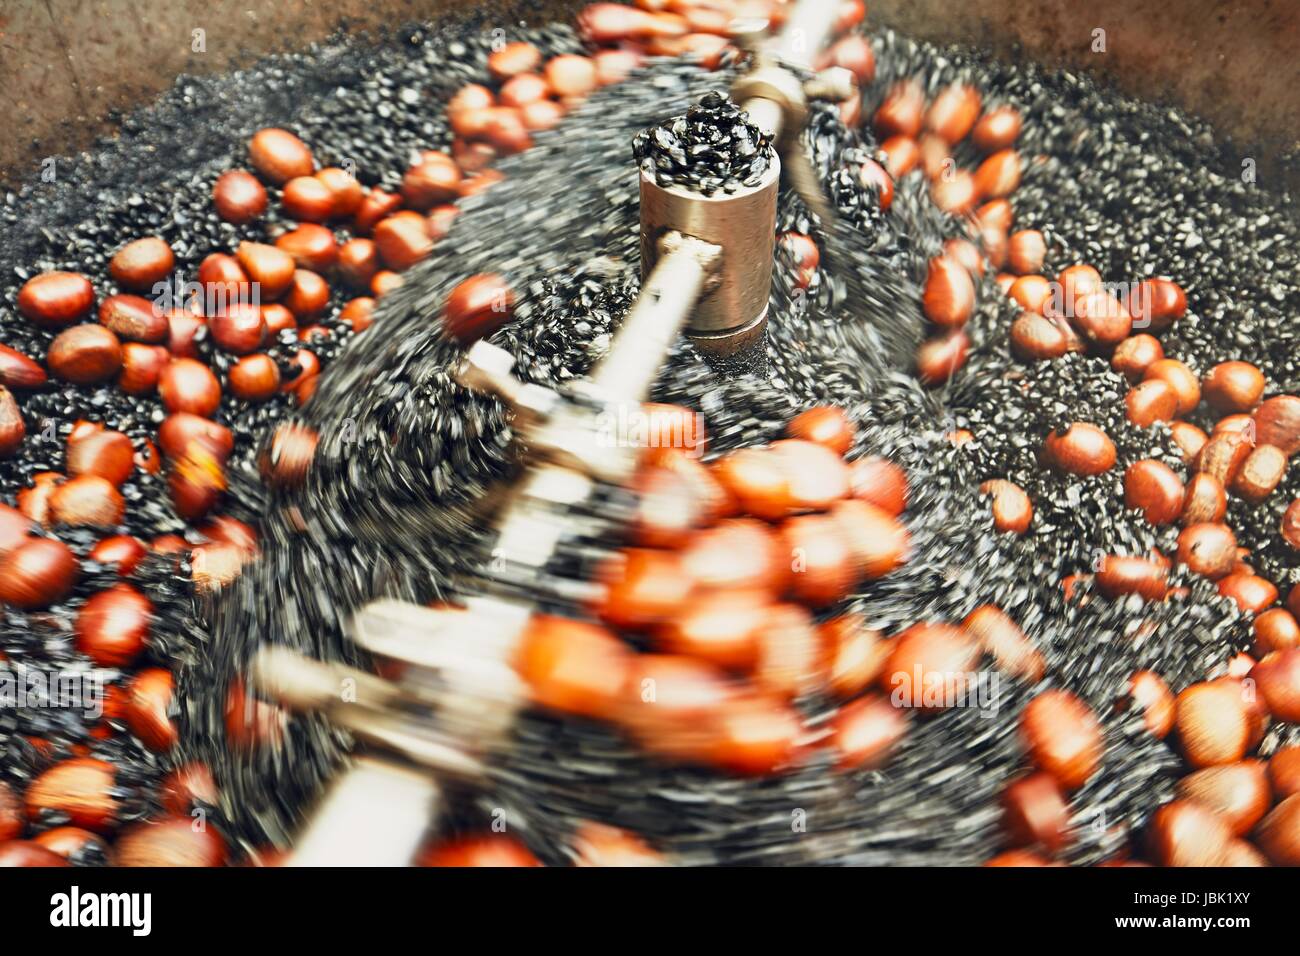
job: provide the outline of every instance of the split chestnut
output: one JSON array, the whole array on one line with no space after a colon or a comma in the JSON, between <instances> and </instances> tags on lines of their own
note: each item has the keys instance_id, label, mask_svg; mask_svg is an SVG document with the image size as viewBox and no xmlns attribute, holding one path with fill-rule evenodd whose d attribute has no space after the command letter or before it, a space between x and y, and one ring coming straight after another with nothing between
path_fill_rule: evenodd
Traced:
<instances>
[{"instance_id":1,"label":"split chestnut","mask_svg":"<svg viewBox=\"0 0 1300 956\"><path fill-rule=\"evenodd\" d=\"M1257 445L1244 460L1232 481L1231 490L1239 497L1248 502L1259 503L1269 496L1281 481L1287 469L1287 457L1280 449L1270 445Z\"/></svg>"},{"instance_id":2,"label":"split chestnut","mask_svg":"<svg viewBox=\"0 0 1300 956\"><path fill-rule=\"evenodd\" d=\"M1022 778L1009 785L1002 797L1004 821L1008 836L1015 844L1028 845L1036 844L1051 852L1057 851L1066 843L1069 811L1055 778L1050 773L1038 772Z\"/></svg>"}]
</instances>

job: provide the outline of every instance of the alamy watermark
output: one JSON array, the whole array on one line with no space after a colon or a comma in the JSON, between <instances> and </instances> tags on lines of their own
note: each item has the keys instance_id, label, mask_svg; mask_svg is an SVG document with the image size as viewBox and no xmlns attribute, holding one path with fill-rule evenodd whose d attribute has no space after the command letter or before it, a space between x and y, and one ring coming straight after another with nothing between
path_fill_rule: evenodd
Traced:
<instances>
[{"instance_id":1,"label":"alamy watermark","mask_svg":"<svg viewBox=\"0 0 1300 956\"><path fill-rule=\"evenodd\" d=\"M47 671L27 667L0 666L0 709L64 709L81 710L88 719L99 719L103 714L106 681L104 672L93 670L59 670Z\"/></svg>"},{"instance_id":2,"label":"alamy watermark","mask_svg":"<svg viewBox=\"0 0 1300 956\"><path fill-rule=\"evenodd\" d=\"M918 663L911 672L900 670L888 675L891 688L890 701L895 708L921 708L932 710L955 708L976 708L982 717L992 717L998 712L1000 697L1000 675L996 670L961 672L926 671Z\"/></svg>"},{"instance_id":3,"label":"alamy watermark","mask_svg":"<svg viewBox=\"0 0 1300 956\"><path fill-rule=\"evenodd\" d=\"M596 419L597 441L603 447L677 448L691 457L698 458L704 454L705 421L703 415L680 410L665 412L650 410L639 404L620 404L613 410L602 412Z\"/></svg>"}]
</instances>

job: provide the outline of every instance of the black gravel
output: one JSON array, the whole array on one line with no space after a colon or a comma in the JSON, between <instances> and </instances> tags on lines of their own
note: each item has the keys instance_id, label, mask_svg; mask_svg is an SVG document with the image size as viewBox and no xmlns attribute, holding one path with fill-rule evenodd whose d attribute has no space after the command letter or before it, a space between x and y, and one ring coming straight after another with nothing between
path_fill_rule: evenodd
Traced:
<instances>
[{"instance_id":1,"label":"black gravel","mask_svg":"<svg viewBox=\"0 0 1300 956\"><path fill-rule=\"evenodd\" d=\"M730 194L759 184L775 158L774 150L765 135L725 93L711 89L684 113L637 133L632 141L633 153L640 168L653 176L660 186L673 186L710 196L719 191Z\"/></svg>"},{"instance_id":2,"label":"black gravel","mask_svg":"<svg viewBox=\"0 0 1300 956\"><path fill-rule=\"evenodd\" d=\"M217 825L244 848L284 843L349 742L317 720L293 720L284 746L251 752L228 748L222 714L227 688L259 644L278 641L327 659L357 659L341 630L351 611L377 595L441 601L470 585L488 551L480 502L517 467L503 409L454 385L449 374L460 354L434 320L450 287L474 272L502 272L518 294L515 321L495 335L527 381L562 386L597 362L637 290L636 172L626 147L636 133L684 112L731 76L658 61L619 86L603 90L529 151L499 165L508 179L468 202L453 231L380 307L377 327L352 341L338 324L320 352L330 369L309 406L222 407L242 451L231 464L237 516L260 523L263 558L215 600L190 595L184 568L153 558L137 574L159 607L160 637L150 655L180 670L182 748L161 762L128 737L92 744L116 762L131 814L149 813L158 775L178 759L199 758L213 766L222 792ZM1133 670L1156 669L1176 690L1217 670L1250 640L1249 623L1206 582L1172 573L1187 595L1156 604L1101 599L1086 585L1067 603L1058 582L1106 554L1172 550L1171 536L1121 508L1120 477L1131 460L1158 456L1184 474L1163 427L1136 429L1123 420L1124 383L1095 357L1027 367L1009 358L1004 333L1014 312L986 279L971 327L972 359L951 386L927 393L905 371L920 325L918 298L926 261L961 225L932 209L916 176L899 182L888 214L852 168L877 145L869 132L847 132L828 109L817 109L805 142L841 218L833 228L817 222L788 191L781 196L780 228L812 233L823 247L823 267L805 296L785 261L777 269L765 372L722 378L685 342L676 345L654 395L701 409L717 451L774 437L795 412L817 401L844 405L859 425L858 453L889 454L911 475L909 564L847 602L888 632L920 620L957 620L984 602L1003 606L1047 656L1048 682L1082 695L1105 722L1104 767L1072 800L1075 838L1065 860L1094 863L1127 848L1183 770L1176 752L1115 704ZM866 94L865 117L896 76L917 75L931 92L960 77L1024 112L1025 181L1014 197L1018 225L1045 231L1051 272L1078 260L1094 263L1109 280L1168 274L1187 289L1191 314L1163 337L1167 352L1202 370L1225 358L1248 358L1266 371L1272 392L1296 390L1297 222L1288 199L1240 182L1204 126L1179 113L1100 91L1087 79L912 42L887 30L874 39L880 76ZM914 723L897 756L883 771L837 774L818 761L782 777L745 781L647 760L607 728L530 712L493 765L492 786L454 801L452 826L481 827L495 807L546 861L565 860L572 825L587 818L628 826L687 863L973 864L1002 849L997 794L1026 763L1015 728L1019 711L1038 689L1004 679L989 709L954 709ZM85 270L107 294L106 259L125 237L159 233L177 249L178 267L190 274L203 254L283 228L275 219L237 229L213 219L206 194L217 171L244 162L237 145L262 124L289 125L329 164L353 158L364 181L394 185L411 150L447 143L438 103L466 80L483 80L487 39L408 31L393 42L332 44L227 77L187 79L56 189L4 196L0 264L17 279L49 267ZM302 490L258 492L250 460L270 422L296 414L321 432L316 465ZM158 419L156 403L72 388L20 396L29 422L94 417L141 438ZM71 613L106 580L92 573L58 609L0 620L0 651L54 664L79 661L69 642ZM1120 461L1109 475L1083 480L1040 469L1036 450L1051 427L1073 419L1097 423L1116 441ZM20 786L49 761L26 738L40 735L62 755L88 728L48 713L0 713L3 777ZM1296 573L1276 534L1276 514L1297 490L1294 476L1260 507L1232 506L1237 535L1280 586ZM1037 514L1024 538L995 534L979 482L1006 476L1029 491ZM128 530L146 536L177 528L159 489L145 480L128 494ZM58 441L28 447L0 469L5 501L36 471L59 467ZM12 313L15 284L0 302L5 342L36 356L46 340ZM578 48L569 29L527 34L549 53ZM724 190L736 151L713 150L706 178ZM572 542L560 564L571 568L612 539ZM826 700L800 702L812 724L830 716ZM975 442L955 449L945 435L957 426L973 431ZM540 595L549 608L564 609L562 588ZM806 811L807 832L791 831L792 810ZM84 550L93 538L60 534ZM1264 750L1289 738L1273 729Z\"/></svg>"}]
</instances>

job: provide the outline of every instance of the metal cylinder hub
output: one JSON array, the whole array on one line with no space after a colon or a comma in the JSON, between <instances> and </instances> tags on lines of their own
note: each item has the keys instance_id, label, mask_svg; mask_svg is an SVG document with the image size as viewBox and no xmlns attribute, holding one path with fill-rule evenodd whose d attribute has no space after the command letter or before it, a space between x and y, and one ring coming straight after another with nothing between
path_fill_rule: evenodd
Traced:
<instances>
[{"instance_id":1,"label":"metal cylinder hub","mask_svg":"<svg viewBox=\"0 0 1300 956\"><path fill-rule=\"evenodd\" d=\"M641 227L640 243L643 279L665 253L664 243L675 233L703 240L722 248L722 260L691 316L685 332L703 352L720 356L731 356L761 338L766 326L775 240L775 217L780 178L780 161L775 157L758 185L708 196L678 186L661 186L643 170L640 180Z\"/></svg>"}]
</instances>

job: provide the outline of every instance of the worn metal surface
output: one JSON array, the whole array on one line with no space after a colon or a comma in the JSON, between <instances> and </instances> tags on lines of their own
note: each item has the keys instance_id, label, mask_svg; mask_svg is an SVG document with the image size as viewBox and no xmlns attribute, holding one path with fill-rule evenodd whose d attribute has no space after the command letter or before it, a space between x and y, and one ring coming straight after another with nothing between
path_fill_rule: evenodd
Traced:
<instances>
[{"instance_id":1,"label":"worn metal surface","mask_svg":"<svg viewBox=\"0 0 1300 956\"><path fill-rule=\"evenodd\" d=\"M452 0L6 0L0 4L0 88L9 98L0 130L0 181L15 183L32 175L43 158L84 148L112 128L113 116L142 104L183 73L209 73L246 65L265 53L295 49L325 38L338 29L360 32L423 19L480 16L484 25L507 28L522 15L532 20L561 15L581 5L575 0L459 2ZM1300 4L1292 0L1090 0L1036 0L1032 4L999 0L871 0L870 19L930 39L978 43L1002 52L1098 72L1129 92L1170 100L1201 114L1251 148L1263 171L1276 169L1281 158L1291 157L1292 183L1297 182L1295 157L1300 154ZM1097 28L1105 30L1106 52L1092 52ZM196 50L195 30L203 30L203 51Z\"/></svg>"},{"instance_id":2,"label":"worn metal surface","mask_svg":"<svg viewBox=\"0 0 1300 956\"><path fill-rule=\"evenodd\" d=\"M208 74L246 66L266 54L300 49L342 30L354 33L391 30L402 24L433 20L479 18L483 29L505 28L523 18L533 22L567 16L579 4L562 0L487 0L475 4L459 0L0 0L0 88L8 99L0 125L0 182L12 185L31 177L44 158L88 148L98 135L111 134L115 115L137 108L169 86L181 74Z\"/></svg>"}]
</instances>

